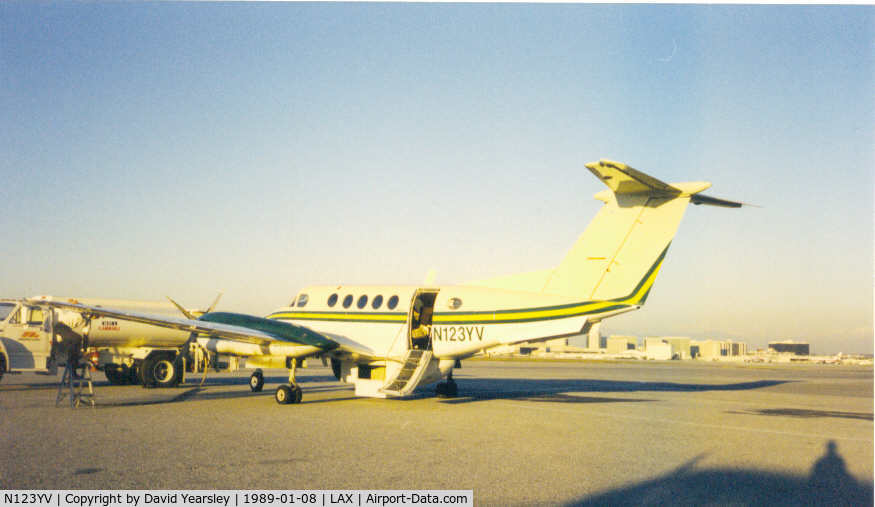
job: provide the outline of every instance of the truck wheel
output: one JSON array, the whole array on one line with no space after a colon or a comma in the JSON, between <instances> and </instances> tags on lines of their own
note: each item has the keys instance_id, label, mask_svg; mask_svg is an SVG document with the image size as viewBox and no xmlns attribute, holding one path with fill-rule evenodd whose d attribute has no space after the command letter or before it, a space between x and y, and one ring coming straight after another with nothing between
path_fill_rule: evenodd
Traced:
<instances>
[{"instance_id":1,"label":"truck wheel","mask_svg":"<svg viewBox=\"0 0 875 507\"><path fill-rule=\"evenodd\" d=\"M122 366L113 363L109 363L104 366L104 373L107 379L111 385L124 385L127 381L127 377L122 370Z\"/></svg>"},{"instance_id":2,"label":"truck wheel","mask_svg":"<svg viewBox=\"0 0 875 507\"><path fill-rule=\"evenodd\" d=\"M2 380L3 375L6 370L6 363L5 356L1 355L0 356L0 380Z\"/></svg>"},{"instance_id":3,"label":"truck wheel","mask_svg":"<svg viewBox=\"0 0 875 507\"><path fill-rule=\"evenodd\" d=\"M180 377L180 369L179 365L171 356L164 355L148 357L143 364L143 369L144 385L151 385L164 388L178 385Z\"/></svg>"}]
</instances>

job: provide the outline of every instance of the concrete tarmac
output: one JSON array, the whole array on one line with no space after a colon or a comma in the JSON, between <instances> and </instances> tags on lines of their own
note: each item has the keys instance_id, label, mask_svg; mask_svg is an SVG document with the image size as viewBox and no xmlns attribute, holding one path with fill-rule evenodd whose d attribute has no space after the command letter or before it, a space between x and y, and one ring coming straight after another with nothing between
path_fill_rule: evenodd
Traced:
<instances>
[{"instance_id":1,"label":"concrete tarmac","mask_svg":"<svg viewBox=\"0 0 875 507\"><path fill-rule=\"evenodd\" d=\"M694 362L564 362L471 360L454 372L460 395L453 399L435 398L430 387L403 401L355 398L352 387L335 381L329 369L320 366L298 370L305 397L300 405L278 405L273 399L274 387L288 378L284 370L268 370L264 392L249 392L247 371L210 375L204 387L189 385L171 389L144 389L138 386L110 386L96 373L96 408L54 407L58 378L28 374L4 376L0 385L0 489L473 489L476 505L697 503L873 503L873 368L824 365L734 365Z\"/></svg>"}]
</instances>

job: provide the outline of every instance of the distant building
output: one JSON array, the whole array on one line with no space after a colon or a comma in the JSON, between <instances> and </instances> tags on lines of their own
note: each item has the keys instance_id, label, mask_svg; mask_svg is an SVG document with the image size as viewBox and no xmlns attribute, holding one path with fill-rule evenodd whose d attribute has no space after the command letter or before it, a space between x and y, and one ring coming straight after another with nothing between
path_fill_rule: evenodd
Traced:
<instances>
[{"instance_id":1,"label":"distant building","mask_svg":"<svg viewBox=\"0 0 875 507\"><path fill-rule=\"evenodd\" d=\"M622 354L630 350L635 350L637 347L637 337L631 336L613 335L607 338L606 348L608 354Z\"/></svg>"},{"instance_id":2,"label":"distant building","mask_svg":"<svg viewBox=\"0 0 875 507\"><path fill-rule=\"evenodd\" d=\"M735 342L729 341L730 349L730 356L742 356L747 355L747 344L743 342Z\"/></svg>"},{"instance_id":3,"label":"distant building","mask_svg":"<svg viewBox=\"0 0 875 507\"><path fill-rule=\"evenodd\" d=\"M777 353L787 353L795 355L805 356L810 355L810 345L806 342L795 342L791 340L785 340L787 341L771 342L768 345L769 349Z\"/></svg>"},{"instance_id":4,"label":"distant building","mask_svg":"<svg viewBox=\"0 0 875 507\"><path fill-rule=\"evenodd\" d=\"M591 334L587 335L587 350L595 351L607 348L607 337L603 336L599 333L597 334Z\"/></svg>"},{"instance_id":5,"label":"distant building","mask_svg":"<svg viewBox=\"0 0 875 507\"><path fill-rule=\"evenodd\" d=\"M549 340L545 342L543 348L545 352L561 352L565 351L568 347L568 338L557 338L559 339Z\"/></svg>"},{"instance_id":6,"label":"distant building","mask_svg":"<svg viewBox=\"0 0 875 507\"><path fill-rule=\"evenodd\" d=\"M672 348L670 344L665 342L661 337L645 337L644 342L644 350L645 354L648 359L663 360L668 360L672 359Z\"/></svg>"},{"instance_id":7,"label":"distant building","mask_svg":"<svg viewBox=\"0 0 875 507\"><path fill-rule=\"evenodd\" d=\"M662 340L671 345L672 357L683 360L692 358L693 357L691 349L691 339L686 337L663 337Z\"/></svg>"},{"instance_id":8,"label":"distant building","mask_svg":"<svg viewBox=\"0 0 875 507\"><path fill-rule=\"evenodd\" d=\"M715 340L705 340L697 343L700 357L704 359L711 359L721 357L727 357L730 353L730 348L728 343Z\"/></svg>"}]
</instances>

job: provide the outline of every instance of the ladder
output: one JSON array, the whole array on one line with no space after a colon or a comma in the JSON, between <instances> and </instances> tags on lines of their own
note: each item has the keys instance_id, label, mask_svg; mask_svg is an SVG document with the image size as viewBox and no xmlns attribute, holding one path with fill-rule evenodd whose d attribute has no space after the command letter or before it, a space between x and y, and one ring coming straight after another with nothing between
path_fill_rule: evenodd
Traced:
<instances>
[{"instance_id":1,"label":"ladder","mask_svg":"<svg viewBox=\"0 0 875 507\"><path fill-rule=\"evenodd\" d=\"M71 408L77 408L83 401L90 404L93 408L95 406L94 395L91 372L91 363L86 361L77 365L81 368L82 374L76 375L77 366L73 364L73 361L68 360L63 374L61 383L59 385L56 400L56 408L67 394L66 390L69 390L70 404Z\"/></svg>"},{"instance_id":2,"label":"ladder","mask_svg":"<svg viewBox=\"0 0 875 507\"><path fill-rule=\"evenodd\" d=\"M406 396L413 392L419 382L433 355L432 351L426 350L411 349L407 353L402 366L395 378L380 389L382 393L393 396Z\"/></svg>"}]
</instances>

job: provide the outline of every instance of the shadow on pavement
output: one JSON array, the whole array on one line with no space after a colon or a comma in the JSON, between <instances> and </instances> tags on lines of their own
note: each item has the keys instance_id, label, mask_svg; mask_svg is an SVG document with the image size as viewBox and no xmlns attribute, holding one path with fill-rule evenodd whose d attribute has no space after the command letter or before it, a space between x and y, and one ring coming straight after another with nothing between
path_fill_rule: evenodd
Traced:
<instances>
[{"instance_id":1,"label":"shadow on pavement","mask_svg":"<svg viewBox=\"0 0 875 507\"><path fill-rule=\"evenodd\" d=\"M765 388L785 383L790 381L761 381L724 384L688 384L664 382L643 382L578 379L509 379L495 378L489 379L465 378L457 381L459 392L457 397L444 400L444 403L457 404L496 399L507 399L533 401L577 403L633 402L656 401L649 399L639 399L599 396L584 396L590 393L686 392L725 391L735 391ZM433 385L416 392L424 397L434 392Z\"/></svg>"},{"instance_id":2,"label":"shadow on pavement","mask_svg":"<svg viewBox=\"0 0 875 507\"><path fill-rule=\"evenodd\" d=\"M774 409L747 410L743 411L730 411L727 413L738 414L771 416L809 418L820 418L824 417L854 419L873 421L873 413L834 411L805 409L785 408L778 408Z\"/></svg>"},{"instance_id":3,"label":"shadow on pavement","mask_svg":"<svg viewBox=\"0 0 875 507\"><path fill-rule=\"evenodd\" d=\"M815 461L808 477L746 469L715 469L691 470L702 456L696 458L668 474L644 482L583 498L569 504L585 506L598 505L772 505L873 505L873 485L860 482L848 474L843 458L838 454L836 442L830 440L827 444L825 454Z\"/></svg>"}]
</instances>

